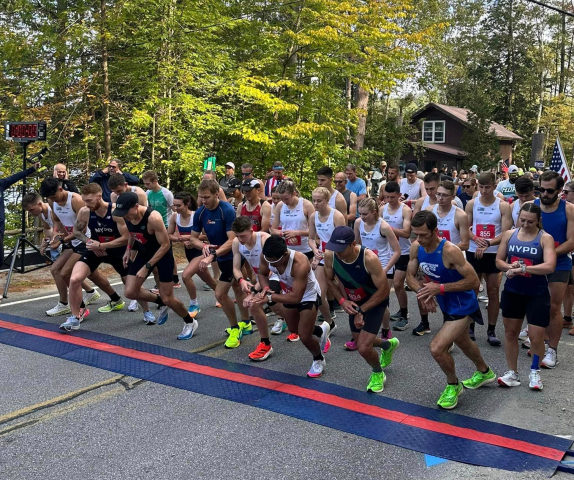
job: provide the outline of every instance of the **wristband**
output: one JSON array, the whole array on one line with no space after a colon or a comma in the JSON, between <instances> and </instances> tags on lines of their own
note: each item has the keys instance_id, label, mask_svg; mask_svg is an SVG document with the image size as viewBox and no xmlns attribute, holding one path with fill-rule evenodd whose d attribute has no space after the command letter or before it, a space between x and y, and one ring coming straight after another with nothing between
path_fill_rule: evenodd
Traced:
<instances>
[{"instance_id":1,"label":"wristband","mask_svg":"<svg viewBox=\"0 0 574 480\"><path fill-rule=\"evenodd\" d=\"M246 279L242 278L244 277L238 277L240 278L236 279L237 280L240 285L241 283L241 281Z\"/></svg>"},{"instance_id":2,"label":"wristband","mask_svg":"<svg viewBox=\"0 0 574 480\"><path fill-rule=\"evenodd\" d=\"M444 295L445 293L445 289L444 284L440 284L440 295Z\"/></svg>"},{"instance_id":3,"label":"wristband","mask_svg":"<svg viewBox=\"0 0 574 480\"><path fill-rule=\"evenodd\" d=\"M268 290L272 290L271 289L269 286L265 286L262 290L264 292Z\"/></svg>"},{"instance_id":4,"label":"wristband","mask_svg":"<svg viewBox=\"0 0 574 480\"><path fill-rule=\"evenodd\" d=\"M134 248L130 245L127 245L127 250L131 250Z\"/></svg>"},{"instance_id":5,"label":"wristband","mask_svg":"<svg viewBox=\"0 0 574 480\"><path fill-rule=\"evenodd\" d=\"M338 305L341 305L347 300L343 297L341 297L341 298L338 303L340 304Z\"/></svg>"}]
</instances>

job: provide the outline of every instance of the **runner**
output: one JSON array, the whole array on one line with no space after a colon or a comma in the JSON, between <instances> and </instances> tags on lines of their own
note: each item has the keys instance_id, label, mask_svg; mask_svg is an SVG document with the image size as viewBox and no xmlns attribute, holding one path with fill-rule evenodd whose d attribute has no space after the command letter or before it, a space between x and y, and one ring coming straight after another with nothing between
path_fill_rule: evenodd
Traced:
<instances>
[{"instance_id":1,"label":"runner","mask_svg":"<svg viewBox=\"0 0 574 480\"><path fill-rule=\"evenodd\" d=\"M203 251L203 256L197 265L194 260L185 269L182 276L186 283L196 272L196 266L202 272L208 273L208 266L214 262L219 266L220 272L217 282L210 280L208 284L215 290L215 296L227 317L230 324L229 336L225 343L225 348L236 348L240 346L242 335L250 335L253 331L247 309L242 303L238 302L241 320L238 324L234 301L229 296L230 287L234 290L237 299L241 296L241 288L234 278L232 245L235 235L231 228L236 215L231 205L218 199L219 184L214 180L203 180L197 189L202 205L194 214L191 236L191 245ZM204 244L199 238L201 231L205 231L209 244Z\"/></svg>"},{"instance_id":2,"label":"runner","mask_svg":"<svg viewBox=\"0 0 574 480\"><path fill-rule=\"evenodd\" d=\"M479 280L471 265L466 261L460 249L445 239L438 238L437 218L431 211L422 211L413 216L412 227L417 239L411 245L407 277L408 286L417 293L417 299L421 301L428 312L436 312L437 302L443 314L444 323L431 342L430 349L433 357L447 377L447 385L436 404L443 409L453 409L458 405L458 397L463 393L463 386L470 389L475 389L496 380L496 375L484 361L478 347L469 337L469 325L472 320L482 324L482 318L474 289L478 288ZM460 382L456 374L454 359L448 351L453 341L475 365L477 370L470 379ZM419 270L425 275L422 288L417 278Z\"/></svg>"},{"instance_id":3,"label":"runner","mask_svg":"<svg viewBox=\"0 0 574 480\"><path fill-rule=\"evenodd\" d=\"M553 368L558 364L557 350L563 326L563 321L561 309L568 284L572 282L572 263L570 252L574 250L574 205L566 202L559 197L565 180L556 172L550 170L543 173L540 178L540 198L533 201L535 205L539 205L542 212L542 223L545 231L553 237L555 244L557 259L555 271L548 276L549 289L551 298L550 321L547 332L549 338L548 345L548 350L540 365L545 368Z\"/></svg>"},{"instance_id":4,"label":"runner","mask_svg":"<svg viewBox=\"0 0 574 480\"><path fill-rule=\"evenodd\" d=\"M516 193L517 199L512 203L511 208L512 212L513 226L517 226L518 219L518 215L520 210L525 203L534 201L536 197L534 193L534 184L532 180L524 177L519 177L516 181L515 185L514 185Z\"/></svg>"},{"instance_id":5,"label":"runner","mask_svg":"<svg viewBox=\"0 0 574 480\"><path fill-rule=\"evenodd\" d=\"M367 387L368 392L378 393L383 391L385 379L384 369L392 363L392 356L400 342L397 338L383 339L377 337L382 321L384 312L388 311L390 289L379 256L367 248L357 244L353 230L347 226L338 226L334 230L326 246L325 259L325 275L331 288L335 290L338 286L341 296L339 303L349 315L349 324L360 354L373 369ZM358 209L363 209L364 202L371 200L377 210L375 199L364 199ZM377 354L375 347L381 348L381 355ZM337 286L335 276L339 282Z\"/></svg>"},{"instance_id":6,"label":"runner","mask_svg":"<svg viewBox=\"0 0 574 480\"><path fill-rule=\"evenodd\" d=\"M509 370L503 376L498 378L499 385L511 387L520 385L518 370L518 338L525 316L528 321L528 331L531 344L532 362L529 379L529 388L542 391L543 386L540 376L540 360L545 353L544 336L550 320L550 296L547 276L553 272L556 266L556 256L553 238L541 229L541 208L533 203L525 203L520 210L517 229L505 232L498 250L496 262L498 268L506 273L507 278L502 295L501 307L505 330L505 351Z\"/></svg>"},{"instance_id":7,"label":"runner","mask_svg":"<svg viewBox=\"0 0 574 480\"><path fill-rule=\"evenodd\" d=\"M275 214L271 231L272 234L282 236L291 250L298 251L304 254L311 261L313 258L313 253L308 241L309 231L308 222L314 211L312 203L306 199L300 198L296 195L297 191L295 185L292 181L285 180L276 188L282 201L275 207Z\"/></svg>"},{"instance_id":8,"label":"runner","mask_svg":"<svg viewBox=\"0 0 574 480\"><path fill-rule=\"evenodd\" d=\"M494 196L495 178L493 173L487 172L481 174L478 179L480 197L474 198L467 203L466 210L471 228L469 249L466 255L469 262L479 276L483 274L486 280L488 303L487 309L488 313L487 341L492 346L500 346L501 342L496 336L495 329L499 311L500 299L499 294L501 278L501 274L496 265L496 255L503 233L511 229L512 225L511 207L505 202ZM474 323L471 323L470 332L471 338L474 338Z\"/></svg>"},{"instance_id":9,"label":"runner","mask_svg":"<svg viewBox=\"0 0 574 480\"><path fill-rule=\"evenodd\" d=\"M48 203L43 202L41 196L35 192L29 192L23 197L22 204L22 208L35 217L39 217L41 225L43 229L43 238L39 248L42 254L48 256L54 263L60 254L61 248L51 249L49 245L53 236L53 223L51 209ZM53 278L57 282L56 277ZM46 249L49 252L46 254ZM87 283L88 288L90 288Z\"/></svg>"},{"instance_id":10,"label":"runner","mask_svg":"<svg viewBox=\"0 0 574 480\"><path fill-rule=\"evenodd\" d=\"M408 300L404 285L406 276L406 271L409 259L411 224L412 211L408 208L404 208L405 204L400 202L400 188L397 182L392 181L386 183L384 187L386 203L382 209L382 217L390 226L398 239L401 253L399 259L395 265L395 270L393 278L393 283L400 309L393 316L392 314L390 319L397 322L392 329L403 331L407 329L409 324L408 319Z\"/></svg>"},{"instance_id":11,"label":"runner","mask_svg":"<svg viewBox=\"0 0 574 480\"><path fill-rule=\"evenodd\" d=\"M271 217L271 205L266 201L260 199L260 182L256 179L245 180L241 186L241 190L244 194L244 198L243 202L239 203L237 207L237 217L242 216L248 217L252 220L253 231L258 232L258 231L269 232Z\"/></svg>"},{"instance_id":12,"label":"runner","mask_svg":"<svg viewBox=\"0 0 574 480\"><path fill-rule=\"evenodd\" d=\"M334 184L335 182L335 187L343 196L345 200L347 207L346 220L347 218L347 225L353 228L354 223L357 215L357 195L346 187L347 181L346 176L344 172L339 172L335 175Z\"/></svg>"},{"instance_id":13,"label":"runner","mask_svg":"<svg viewBox=\"0 0 574 480\"><path fill-rule=\"evenodd\" d=\"M138 202L140 205L147 206L148 204L148 198L146 192L141 188L137 186L130 186L127 182L123 174L117 173L110 175L108 181L108 186L111 192L110 199L111 197L111 203L116 203L118 196L127 191L135 192L138 196Z\"/></svg>"},{"instance_id":14,"label":"runner","mask_svg":"<svg viewBox=\"0 0 574 480\"><path fill-rule=\"evenodd\" d=\"M426 210L429 206L433 206L437 204L437 197L436 195L438 187L440 183L440 175L437 173L429 173L425 175L423 182L426 193L427 194L422 197L416 200L413 210L415 214L422 210Z\"/></svg>"},{"instance_id":15,"label":"runner","mask_svg":"<svg viewBox=\"0 0 574 480\"><path fill-rule=\"evenodd\" d=\"M573 284L569 284L567 293L565 294L564 307L564 315L563 328L570 328L569 335L574 335L574 326L572 320L572 313L574 302L574 282ZM574 204L574 182L569 182L564 185L563 194L563 199L570 204ZM572 261L573 265L573 274L574 272L574 256Z\"/></svg>"},{"instance_id":16,"label":"runner","mask_svg":"<svg viewBox=\"0 0 574 480\"><path fill-rule=\"evenodd\" d=\"M329 303L327 293L329 289L325 275L323 258L325 251L325 247L330 238L335 227L346 225L345 217L337 210L331 207L329 200L332 196L328 189L324 187L318 187L313 191L312 196L313 206L316 210L309 220L309 244L313 251L314 257L311 265L321 289L321 304L319 308L322 314L323 319L328 319L331 334L335 332L336 326L334 320L336 317L333 299ZM338 290L334 290L330 296L334 299L333 295L338 293Z\"/></svg>"},{"instance_id":17,"label":"runner","mask_svg":"<svg viewBox=\"0 0 574 480\"><path fill-rule=\"evenodd\" d=\"M385 274L389 282L389 291L393 281L396 263L400 258L401 254L399 242L390 225L379 216L379 211L375 199L370 198L362 200L359 206L359 211L360 217L355 224L354 234L356 243L370 249L377 255ZM382 321L382 331L381 338L389 340L392 336L390 329L390 311L386 307ZM347 350L354 350L357 348L356 343L357 337L354 335L352 339L344 345Z\"/></svg>"},{"instance_id":18,"label":"runner","mask_svg":"<svg viewBox=\"0 0 574 480\"><path fill-rule=\"evenodd\" d=\"M244 163L241 167L242 176L240 180L243 182L247 180L256 180L260 183L260 188L258 191L259 194L264 197L264 190L265 186L261 180L257 179L253 176L253 165L249 163Z\"/></svg>"},{"instance_id":19,"label":"runner","mask_svg":"<svg viewBox=\"0 0 574 480\"><path fill-rule=\"evenodd\" d=\"M328 203L330 207L338 210L342 215L346 216L347 206L344 196L337 190L333 186L333 171L329 166L324 166L317 170L317 183L319 187L325 187L328 191L330 196Z\"/></svg>"},{"instance_id":20,"label":"runner","mask_svg":"<svg viewBox=\"0 0 574 480\"><path fill-rule=\"evenodd\" d=\"M437 196L438 203L433 207L428 207L426 210L432 211L437 217L438 225L438 233L440 238L445 238L449 241L457 246L463 251L467 251L469 247L469 238L470 234L469 227L469 220L464 210L452 204L452 198L454 197L455 187L453 182L446 180L440 183L442 184L438 187Z\"/></svg>"},{"instance_id":21,"label":"runner","mask_svg":"<svg viewBox=\"0 0 574 480\"><path fill-rule=\"evenodd\" d=\"M168 318L168 307L183 319L185 324L182 334L177 339L186 339L191 337L197 329L198 325L197 321L191 317L182 302L174 296L173 287L173 256L171 244L161 214L148 207L139 205L137 194L130 192L126 192L118 197L116 207L113 211L113 215L117 217L123 217L130 233L130 237L123 259L124 267L129 265L124 294L128 298L155 303L160 306L157 322L158 326L164 324ZM141 287L151 272L157 266L159 285L159 295L154 294ZM130 262L130 251L134 246L137 251L137 255L134 261ZM148 326L155 323L147 321Z\"/></svg>"},{"instance_id":22,"label":"runner","mask_svg":"<svg viewBox=\"0 0 574 480\"><path fill-rule=\"evenodd\" d=\"M365 181L357 176L357 167L352 164L348 164L345 169L345 173L347 178L346 188L353 192L357 195L357 204L363 199L367 197L367 192L366 185ZM358 211L357 216L358 218Z\"/></svg>"},{"instance_id":23,"label":"runner","mask_svg":"<svg viewBox=\"0 0 574 480\"><path fill-rule=\"evenodd\" d=\"M248 355L252 361L265 361L273 352L270 340L266 314L261 303L253 303L254 299L262 290L258 280L253 284L242 276L242 259L249 263L254 272L258 275L263 246L270 235L265 232L255 232L250 218L241 216L233 222L232 229L236 236L232 244L234 275L242 289L241 296L237 297L237 302L241 301L248 309L256 323L260 336L260 342L254 351ZM280 293L281 289L277 275L273 274L268 281L273 292ZM279 316L283 316L283 308L276 304L270 306ZM282 326L280 333L287 327L282 325L285 320L281 319Z\"/></svg>"},{"instance_id":24,"label":"runner","mask_svg":"<svg viewBox=\"0 0 574 480\"><path fill-rule=\"evenodd\" d=\"M400 179L400 186L401 200L409 206L409 208L413 208L416 200L427 195L423 181L417 178L417 166L411 163L406 166L405 171L406 178Z\"/></svg>"},{"instance_id":25,"label":"runner","mask_svg":"<svg viewBox=\"0 0 574 480\"><path fill-rule=\"evenodd\" d=\"M328 324L325 320L320 327L315 324L317 309L321 302L321 291L310 264L305 255L300 252L288 249L284 238L273 234L265 241L259 269L259 280L262 290L252 301L252 303L268 304L279 303L283 304L285 317L290 332L298 334L302 342L313 356L313 362L307 376L313 378L319 377L323 374L325 367L325 360L323 353L329 340L330 329ZM269 282L272 272L278 275L282 290L280 294L272 293Z\"/></svg>"}]
</instances>

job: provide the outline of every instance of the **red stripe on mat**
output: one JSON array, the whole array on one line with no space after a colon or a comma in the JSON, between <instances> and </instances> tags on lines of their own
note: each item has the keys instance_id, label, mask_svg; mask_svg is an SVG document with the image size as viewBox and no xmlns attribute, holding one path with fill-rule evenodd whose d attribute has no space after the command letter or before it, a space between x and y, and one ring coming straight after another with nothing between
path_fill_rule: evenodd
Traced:
<instances>
[{"instance_id":1,"label":"red stripe on mat","mask_svg":"<svg viewBox=\"0 0 574 480\"><path fill-rule=\"evenodd\" d=\"M501 436L477 431L469 428L460 427L416 416L408 415L398 412L301 387L193 363L97 341L57 333L33 327L26 326L0 320L0 327L10 330L111 353L122 356L195 373L263 388L319 402L340 408L426 430L514 450L560 462L565 453L559 450Z\"/></svg>"}]
</instances>

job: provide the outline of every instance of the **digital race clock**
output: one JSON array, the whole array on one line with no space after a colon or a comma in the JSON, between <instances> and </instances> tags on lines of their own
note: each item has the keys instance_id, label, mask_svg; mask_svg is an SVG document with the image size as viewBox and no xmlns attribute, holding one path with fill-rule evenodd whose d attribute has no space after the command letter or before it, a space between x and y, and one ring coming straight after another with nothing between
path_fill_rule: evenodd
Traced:
<instances>
[{"instance_id":1,"label":"digital race clock","mask_svg":"<svg viewBox=\"0 0 574 480\"><path fill-rule=\"evenodd\" d=\"M31 122L5 122L5 137L7 141L12 141L20 143L28 143L38 141L46 141L46 122L40 121L33 121Z\"/></svg>"}]
</instances>

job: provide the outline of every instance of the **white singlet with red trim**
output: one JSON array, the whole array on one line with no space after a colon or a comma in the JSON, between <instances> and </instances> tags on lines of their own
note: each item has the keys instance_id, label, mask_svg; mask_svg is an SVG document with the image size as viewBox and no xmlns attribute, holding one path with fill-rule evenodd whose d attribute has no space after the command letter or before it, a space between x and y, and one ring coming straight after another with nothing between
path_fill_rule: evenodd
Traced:
<instances>
[{"instance_id":1,"label":"white singlet with red trim","mask_svg":"<svg viewBox=\"0 0 574 480\"><path fill-rule=\"evenodd\" d=\"M269 264L270 271L278 275L283 294L284 293L288 293L292 291L294 280L291 274L292 267L295 254L295 250L288 249L289 259L287 266L284 272L280 273L273 265ZM318 282L316 279L312 268L309 269L306 288L300 303L307 302L315 302L321 295L321 290Z\"/></svg>"},{"instance_id":2,"label":"white singlet with red trim","mask_svg":"<svg viewBox=\"0 0 574 480\"><path fill-rule=\"evenodd\" d=\"M67 197L66 203L63 207L56 202L53 202L53 210L56 216L59 218L67 233L70 234L73 232L73 228L77 218L77 214L73 211L72 202L73 196L72 192L68 192ZM77 239L73 239L71 242L74 247L79 246L82 242ZM85 234L87 237L91 237L91 233L88 227Z\"/></svg>"},{"instance_id":3,"label":"white singlet with red trim","mask_svg":"<svg viewBox=\"0 0 574 480\"><path fill-rule=\"evenodd\" d=\"M432 211L436 216L438 221L437 225L438 229L438 236L441 238L446 238L446 240L451 242L456 245L460 243L461 239L459 230L456 228L455 221L455 216L457 207L451 205L451 209L449 211L444 217L440 217L438 213L438 204L434 206Z\"/></svg>"},{"instance_id":4,"label":"white singlet with red trim","mask_svg":"<svg viewBox=\"0 0 574 480\"><path fill-rule=\"evenodd\" d=\"M496 197L494 203L489 206L484 206L481 201L481 197L474 198L473 213L473 221L472 230L476 236L491 240L502 234L502 217L500 211L500 198ZM471 238L469 249L470 252L476 252L477 247L475 242ZM487 248L484 253L496 253L498 249L498 245Z\"/></svg>"},{"instance_id":5,"label":"white singlet with red trim","mask_svg":"<svg viewBox=\"0 0 574 480\"><path fill-rule=\"evenodd\" d=\"M383 212L383 219L393 228L402 229L404 221L403 216L403 208L405 208L405 205L401 203L399 207L395 213L391 215L388 210L389 205L387 203L384 207ZM408 255L410 250L411 242L410 238L398 237L399 244L401 249L401 255Z\"/></svg>"},{"instance_id":6,"label":"white singlet with red trim","mask_svg":"<svg viewBox=\"0 0 574 480\"><path fill-rule=\"evenodd\" d=\"M386 267L390 259L390 249L387 238L380 233L382 219L379 219L373 228L369 232L365 228L365 223L361 218L359 228L360 232L361 244L376 253L383 268Z\"/></svg>"},{"instance_id":7,"label":"white singlet with red trim","mask_svg":"<svg viewBox=\"0 0 574 480\"><path fill-rule=\"evenodd\" d=\"M300 198L296 206L291 209L284 202L280 214L280 226L283 231L296 230L308 230L308 222L304 212L304 205L303 198ZM312 251L308 243L308 236L296 236L286 240L288 248L305 253Z\"/></svg>"}]
</instances>

